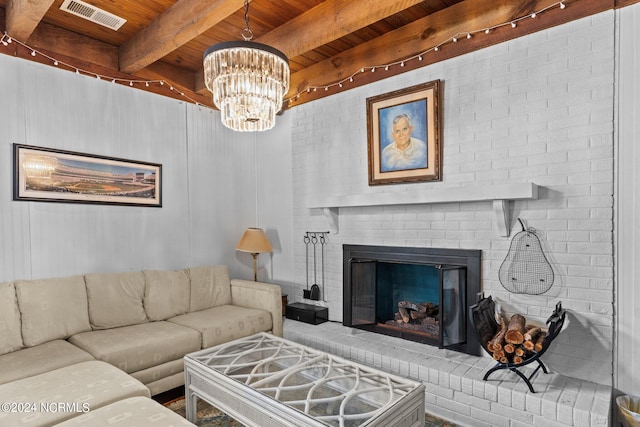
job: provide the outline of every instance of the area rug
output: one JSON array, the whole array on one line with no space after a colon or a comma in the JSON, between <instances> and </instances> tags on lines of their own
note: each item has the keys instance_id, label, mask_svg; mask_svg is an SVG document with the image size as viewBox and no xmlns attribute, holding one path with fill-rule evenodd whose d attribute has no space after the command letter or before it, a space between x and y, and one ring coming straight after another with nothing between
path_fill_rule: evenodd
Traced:
<instances>
[{"instance_id":1,"label":"area rug","mask_svg":"<svg viewBox=\"0 0 640 427\"><path fill-rule=\"evenodd\" d=\"M214 407L198 398L197 407L197 420L196 424L200 427L242 427L243 425L231 418ZM186 419L186 407L184 398L179 398L175 400L167 403L164 405Z\"/></svg>"},{"instance_id":2,"label":"area rug","mask_svg":"<svg viewBox=\"0 0 640 427\"><path fill-rule=\"evenodd\" d=\"M216 408L199 399L198 398L197 415L197 420L196 425L200 427L243 427L243 425L220 411ZM426 413L425 418L425 427L456 427L456 425ZM185 398L179 398L165 404L165 406L182 416L186 417Z\"/></svg>"}]
</instances>

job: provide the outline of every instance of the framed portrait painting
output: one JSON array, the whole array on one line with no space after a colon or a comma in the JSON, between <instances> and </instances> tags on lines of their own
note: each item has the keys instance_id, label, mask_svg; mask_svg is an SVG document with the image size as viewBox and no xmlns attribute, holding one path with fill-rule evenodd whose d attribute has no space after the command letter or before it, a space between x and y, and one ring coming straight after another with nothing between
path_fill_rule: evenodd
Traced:
<instances>
[{"instance_id":1,"label":"framed portrait painting","mask_svg":"<svg viewBox=\"0 0 640 427\"><path fill-rule=\"evenodd\" d=\"M440 79L373 97L367 98L368 154L368 168L369 185L403 183L442 180L441 156L440 103L439 99L441 84Z\"/></svg>"},{"instance_id":2,"label":"framed portrait painting","mask_svg":"<svg viewBox=\"0 0 640 427\"><path fill-rule=\"evenodd\" d=\"M13 201L32 201L105 204L162 207L162 165L158 164L33 146L14 144L14 176Z\"/></svg>"}]
</instances>

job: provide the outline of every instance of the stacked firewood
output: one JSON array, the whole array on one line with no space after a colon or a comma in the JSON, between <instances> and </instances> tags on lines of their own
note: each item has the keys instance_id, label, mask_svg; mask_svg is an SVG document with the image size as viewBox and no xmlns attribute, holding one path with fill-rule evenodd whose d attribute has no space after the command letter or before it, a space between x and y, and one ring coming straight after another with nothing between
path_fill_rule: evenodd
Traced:
<instances>
[{"instance_id":1,"label":"stacked firewood","mask_svg":"<svg viewBox=\"0 0 640 427\"><path fill-rule=\"evenodd\" d=\"M394 319L386 321L385 324L391 326L426 334L435 337L439 337L439 325L438 318L439 306L431 302L425 303L416 303L408 301L398 301L398 312L395 312Z\"/></svg>"},{"instance_id":2,"label":"stacked firewood","mask_svg":"<svg viewBox=\"0 0 640 427\"><path fill-rule=\"evenodd\" d=\"M526 319L521 314L513 314L507 323L500 315L500 328L493 338L487 344L487 349L491 352L494 359L504 364L509 363L517 364L522 363L533 354L542 350L544 341L547 335L547 331L540 327L526 324Z\"/></svg>"}]
</instances>

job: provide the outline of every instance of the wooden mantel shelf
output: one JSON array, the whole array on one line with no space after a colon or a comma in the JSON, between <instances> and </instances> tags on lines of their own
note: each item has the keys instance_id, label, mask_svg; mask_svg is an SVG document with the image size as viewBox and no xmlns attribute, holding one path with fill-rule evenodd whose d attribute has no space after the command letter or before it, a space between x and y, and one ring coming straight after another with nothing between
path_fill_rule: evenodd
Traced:
<instances>
[{"instance_id":1,"label":"wooden mantel shelf","mask_svg":"<svg viewBox=\"0 0 640 427\"><path fill-rule=\"evenodd\" d=\"M491 201L495 215L496 225L501 237L509 237L510 224L508 201L513 200L534 200L538 198L538 186L533 183L515 183L500 185L469 185L458 188L446 188L431 190L423 192L390 192L341 196L328 196L317 198L307 203L307 209L322 209L327 220L331 232L337 234L339 230L339 208L355 207L426 204L471 202L484 201Z\"/></svg>"}]
</instances>

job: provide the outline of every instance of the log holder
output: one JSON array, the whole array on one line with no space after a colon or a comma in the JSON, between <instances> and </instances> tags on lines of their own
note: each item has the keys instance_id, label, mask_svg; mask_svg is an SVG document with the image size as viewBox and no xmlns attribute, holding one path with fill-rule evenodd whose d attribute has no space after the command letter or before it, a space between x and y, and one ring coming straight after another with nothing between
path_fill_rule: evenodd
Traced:
<instances>
[{"instance_id":1,"label":"log holder","mask_svg":"<svg viewBox=\"0 0 640 427\"><path fill-rule=\"evenodd\" d=\"M548 330L540 351L531 354L520 363L503 363L498 361L496 365L487 371L483 377L483 381L487 381L490 375L497 371L504 369L508 369L518 375L526 384L531 392L536 393L531 383L531 379L541 368L545 375L549 373L547 368L540 359L552 342L559 334L564 324L566 313L562 306L561 302L557 302L554 312L553 312L546 322ZM488 341L485 337L495 335L499 327L498 323L495 320L495 304L491 296L486 298L482 297L478 303L470 307L470 320L484 350L491 354L487 346ZM519 368L534 362L538 365L531 374L527 377Z\"/></svg>"}]
</instances>

